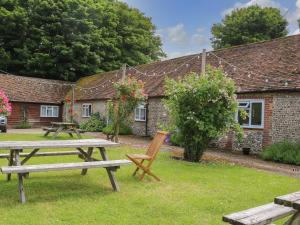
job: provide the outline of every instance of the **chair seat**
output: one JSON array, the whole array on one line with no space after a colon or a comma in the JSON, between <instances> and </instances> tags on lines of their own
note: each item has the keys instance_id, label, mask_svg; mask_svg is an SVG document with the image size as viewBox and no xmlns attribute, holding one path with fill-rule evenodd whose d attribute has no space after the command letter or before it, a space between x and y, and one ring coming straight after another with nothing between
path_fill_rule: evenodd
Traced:
<instances>
[{"instance_id":1,"label":"chair seat","mask_svg":"<svg viewBox=\"0 0 300 225\"><path fill-rule=\"evenodd\" d=\"M141 154L127 154L127 155L129 158L138 159L150 160L152 158L148 156L149 155Z\"/></svg>"}]
</instances>

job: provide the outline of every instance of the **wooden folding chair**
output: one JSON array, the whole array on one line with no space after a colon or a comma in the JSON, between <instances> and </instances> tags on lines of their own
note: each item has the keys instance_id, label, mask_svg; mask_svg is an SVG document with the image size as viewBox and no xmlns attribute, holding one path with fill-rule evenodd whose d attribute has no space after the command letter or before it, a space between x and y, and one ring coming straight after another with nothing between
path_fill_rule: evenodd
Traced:
<instances>
[{"instance_id":1,"label":"wooden folding chair","mask_svg":"<svg viewBox=\"0 0 300 225\"><path fill-rule=\"evenodd\" d=\"M145 174L149 174L147 175L154 177L157 181L161 180L155 175L151 172L150 168L152 164L156 157L157 153L158 153L161 146L164 142L168 133L162 131L158 131L150 144L146 153L147 154L128 154L126 155L132 162L136 164L137 167L133 174L134 177L140 169L144 171L140 177L140 180L143 180ZM148 165L144 165L144 161L145 162L148 161Z\"/></svg>"}]
</instances>

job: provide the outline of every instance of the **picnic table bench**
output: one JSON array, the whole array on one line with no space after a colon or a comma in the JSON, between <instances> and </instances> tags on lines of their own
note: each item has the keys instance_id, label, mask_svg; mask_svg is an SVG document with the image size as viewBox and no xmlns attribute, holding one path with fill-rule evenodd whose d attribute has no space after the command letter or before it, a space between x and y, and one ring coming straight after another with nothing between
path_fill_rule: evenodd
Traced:
<instances>
[{"instance_id":1,"label":"picnic table bench","mask_svg":"<svg viewBox=\"0 0 300 225\"><path fill-rule=\"evenodd\" d=\"M290 194L283 196L275 198L274 203L271 203L239 212L224 216L223 219L224 222L227 222L233 225L271 225L275 221L293 215L284 225L300 225L300 191L295 193Z\"/></svg>"},{"instance_id":2,"label":"picnic table bench","mask_svg":"<svg viewBox=\"0 0 300 225\"><path fill-rule=\"evenodd\" d=\"M26 201L23 183L23 178L30 173L54 171L69 170L82 169L81 175L85 175L88 169L95 168L105 168L112 186L115 191L120 191L119 187L113 172L120 168L123 165L127 165L131 163L129 160L109 160L104 147L113 147L119 145L116 143L101 139L82 139L80 140L65 140L43 141L6 141L0 142L0 150L5 150L10 152L7 154L3 154L7 159L7 155L9 160L8 166L4 166L0 168L1 172L7 175L7 181L11 181L11 174L18 174L18 185L20 201L24 204ZM23 165L32 157L37 156L38 152L42 156L52 156L51 152L44 153L39 151L42 149L48 149L50 148L73 148L77 151L69 151L55 152L55 155L71 155L77 153L85 162L51 164L31 165ZM101 160L97 159L92 156L94 149L95 148L99 149ZM24 159L21 161L20 156L24 149L31 149L30 153L23 154ZM87 151L83 149L87 147Z\"/></svg>"},{"instance_id":3,"label":"picnic table bench","mask_svg":"<svg viewBox=\"0 0 300 225\"><path fill-rule=\"evenodd\" d=\"M51 122L51 126L49 127L43 127L43 130L46 131L44 135L45 137L49 135L51 133L53 133L53 138L55 138L61 133L65 133L69 134L70 137L73 137L73 134L77 135L78 138L81 138L81 133L84 133L84 131L80 129L77 128L75 123L63 122Z\"/></svg>"}]
</instances>

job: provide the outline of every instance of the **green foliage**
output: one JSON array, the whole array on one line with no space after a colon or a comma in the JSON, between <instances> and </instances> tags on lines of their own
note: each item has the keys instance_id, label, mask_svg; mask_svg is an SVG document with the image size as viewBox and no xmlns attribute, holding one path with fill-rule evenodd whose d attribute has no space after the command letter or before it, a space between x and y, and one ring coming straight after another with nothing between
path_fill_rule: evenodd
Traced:
<instances>
[{"instance_id":1,"label":"green foliage","mask_svg":"<svg viewBox=\"0 0 300 225\"><path fill-rule=\"evenodd\" d=\"M270 160L274 161L279 162L290 164L300 165L300 141L294 142L290 142L292 141L284 140L286 141L279 142L271 145L265 148L261 154L262 158L266 160Z\"/></svg>"},{"instance_id":2,"label":"green foliage","mask_svg":"<svg viewBox=\"0 0 300 225\"><path fill-rule=\"evenodd\" d=\"M268 7L262 8L258 6L250 6L250 7L238 9L234 10L232 13L225 16L221 23L214 24L211 30L213 36L212 40L212 44L215 49L239 45L261 41L274 39L275 38L282 37L287 35L287 23L286 19L282 16L279 9Z\"/></svg>"},{"instance_id":3,"label":"green foliage","mask_svg":"<svg viewBox=\"0 0 300 225\"><path fill-rule=\"evenodd\" d=\"M99 112L91 115L91 116L87 121L80 125L80 128L86 131L91 132L101 132L102 130L106 125L106 121L104 117L103 118Z\"/></svg>"},{"instance_id":4,"label":"green foliage","mask_svg":"<svg viewBox=\"0 0 300 225\"><path fill-rule=\"evenodd\" d=\"M159 58L164 55L161 49L161 40L155 33L155 28L150 19L136 9L129 8L127 4L118 1L106 0L12 0L0 1L0 69L22 75L27 75L55 79L74 81L81 77L103 71L108 71L119 68L124 63L131 65L143 64Z\"/></svg>"},{"instance_id":5,"label":"green foliage","mask_svg":"<svg viewBox=\"0 0 300 225\"><path fill-rule=\"evenodd\" d=\"M180 132L173 132L175 133L171 133L170 140L171 144L177 146L183 146L183 138Z\"/></svg>"},{"instance_id":6,"label":"green foliage","mask_svg":"<svg viewBox=\"0 0 300 225\"><path fill-rule=\"evenodd\" d=\"M169 111L171 121L170 122L174 124L182 137L182 143L185 149L184 158L189 161L199 161L205 149L208 145L210 141L217 137L222 135L233 127L237 132L239 139L241 139L241 130L235 120L234 115L237 110L237 103L235 97L235 87L234 83L231 79L224 76L221 70L208 67L206 74L199 75L192 73L186 76L181 80L178 81L170 79L166 80L166 91L165 93L167 97L165 103Z\"/></svg>"},{"instance_id":7,"label":"green foliage","mask_svg":"<svg viewBox=\"0 0 300 225\"><path fill-rule=\"evenodd\" d=\"M130 126L126 124L122 123L121 122L120 127L119 134L122 135L128 135L132 134L132 130ZM114 133L113 125L111 124L103 128L103 132L104 134L113 135Z\"/></svg>"},{"instance_id":8,"label":"green foliage","mask_svg":"<svg viewBox=\"0 0 300 225\"><path fill-rule=\"evenodd\" d=\"M32 127L30 123L27 121L25 120L19 123L19 124L14 127L17 129L28 129Z\"/></svg>"}]
</instances>

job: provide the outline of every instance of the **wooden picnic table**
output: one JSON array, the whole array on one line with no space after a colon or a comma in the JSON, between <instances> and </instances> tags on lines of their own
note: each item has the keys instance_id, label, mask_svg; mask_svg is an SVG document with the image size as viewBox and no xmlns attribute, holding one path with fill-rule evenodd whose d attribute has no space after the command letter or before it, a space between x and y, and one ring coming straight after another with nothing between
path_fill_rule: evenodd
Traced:
<instances>
[{"instance_id":1,"label":"wooden picnic table","mask_svg":"<svg viewBox=\"0 0 300 225\"><path fill-rule=\"evenodd\" d=\"M76 134L78 138L81 138L80 130L78 129L77 128L75 123L65 122L51 122L52 127L45 127L44 130L46 131L44 135L45 137L49 135L52 131L54 133L53 136L53 138L55 138L61 133L68 133L72 138L74 133L75 134Z\"/></svg>"},{"instance_id":2,"label":"wooden picnic table","mask_svg":"<svg viewBox=\"0 0 300 225\"><path fill-rule=\"evenodd\" d=\"M300 192L297 192L278 197L276 197L274 201L276 204L283 205L289 207L290 207L296 210L296 213L292 216L290 220L285 223L285 225L300 225Z\"/></svg>"},{"instance_id":3,"label":"wooden picnic table","mask_svg":"<svg viewBox=\"0 0 300 225\"><path fill-rule=\"evenodd\" d=\"M102 139L79 139L75 140L57 140L35 141L0 141L0 150L8 152L8 167L2 167L1 172L7 174L7 181L11 181L11 173L17 173L19 180L19 186L20 200L23 204L25 201L25 196L23 188L23 176L28 175L29 172L41 172L55 170L82 169L81 175L86 175L88 168L97 168L101 167L106 169L109 178L112 186L115 191L119 191L119 187L113 172L121 165L131 163L127 160L109 160L104 147L114 147L120 144ZM42 165L22 166L33 157L42 149L57 149L59 148L68 148L76 149L85 162L83 163L48 164ZM94 148L98 148L100 152L101 160L95 158L92 156ZM23 155L25 158L21 161L20 154L25 148L31 150L29 154ZM65 155L69 155L67 150ZM84 150L85 147L88 150ZM45 154L46 157L49 154Z\"/></svg>"}]
</instances>

